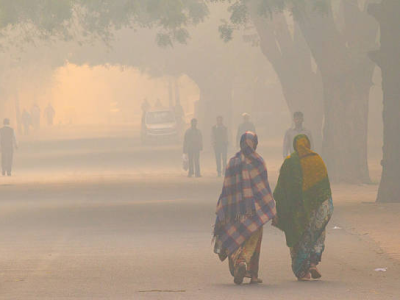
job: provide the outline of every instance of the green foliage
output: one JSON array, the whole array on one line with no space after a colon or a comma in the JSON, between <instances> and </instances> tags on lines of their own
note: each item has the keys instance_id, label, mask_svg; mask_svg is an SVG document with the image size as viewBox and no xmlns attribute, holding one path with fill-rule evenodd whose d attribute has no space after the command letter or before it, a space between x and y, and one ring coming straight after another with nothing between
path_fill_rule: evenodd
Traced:
<instances>
[{"instance_id":1,"label":"green foliage","mask_svg":"<svg viewBox=\"0 0 400 300\"><path fill-rule=\"evenodd\" d=\"M222 24L219 26L220 38L226 42L228 42L232 40L233 36L234 27L227 22L226 20L222 20Z\"/></svg>"},{"instance_id":2,"label":"green foliage","mask_svg":"<svg viewBox=\"0 0 400 300\"><path fill-rule=\"evenodd\" d=\"M4 34L11 28L17 28L27 35L32 35L33 29L35 37L45 39L53 37L64 39L82 39L99 38L106 41L112 38L113 31L125 27L150 27L159 29L160 33L157 39L160 45L169 46L174 42L185 43L189 37L186 27L191 24L196 24L204 20L208 13L207 5L202 0L11 0L0 0L0 33Z\"/></svg>"},{"instance_id":3,"label":"green foliage","mask_svg":"<svg viewBox=\"0 0 400 300\"><path fill-rule=\"evenodd\" d=\"M230 3L228 10L230 13L230 17L229 21L223 20L219 28L220 34L222 39L227 42L233 38L234 30L247 25L250 19L250 14L254 13L265 18L273 18L273 14L286 10L290 11L296 19L300 20L304 16L306 11L313 10L320 12L322 14L326 14L329 10L331 4L331 0L210 0L210 2L225 2Z\"/></svg>"}]
</instances>

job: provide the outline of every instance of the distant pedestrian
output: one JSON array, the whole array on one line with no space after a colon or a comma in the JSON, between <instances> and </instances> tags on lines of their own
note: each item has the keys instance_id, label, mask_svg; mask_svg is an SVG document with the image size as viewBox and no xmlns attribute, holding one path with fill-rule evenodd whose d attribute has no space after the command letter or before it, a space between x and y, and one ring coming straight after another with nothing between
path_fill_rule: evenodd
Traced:
<instances>
[{"instance_id":1,"label":"distant pedestrian","mask_svg":"<svg viewBox=\"0 0 400 300\"><path fill-rule=\"evenodd\" d=\"M10 120L6 118L3 122L4 126L0 130L0 146L2 162L2 175L5 176L6 174L11 177L14 149L17 149L17 144L14 131L10 126Z\"/></svg>"},{"instance_id":2,"label":"distant pedestrian","mask_svg":"<svg viewBox=\"0 0 400 300\"><path fill-rule=\"evenodd\" d=\"M325 246L325 229L333 213L332 195L327 170L325 165L321 157L310 149L311 145L308 136L302 134L295 137L294 142L295 151L286 159L281 168L277 185L274 194L277 206L277 218L275 218L273 224L285 232L287 246L290 247L290 251L292 260L292 269L298 280L303 281L320 278L321 275L317 268L322 256Z\"/></svg>"},{"instance_id":3,"label":"distant pedestrian","mask_svg":"<svg viewBox=\"0 0 400 300\"><path fill-rule=\"evenodd\" d=\"M32 124L33 128L36 130L38 130L40 127L41 114L41 110L39 106L35 103L32 108L31 110Z\"/></svg>"},{"instance_id":4,"label":"distant pedestrian","mask_svg":"<svg viewBox=\"0 0 400 300\"><path fill-rule=\"evenodd\" d=\"M222 116L217 116L217 124L212 127L212 142L214 149L216 161L218 176L220 177L225 171L227 162L228 140L228 128L224 125Z\"/></svg>"},{"instance_id":5,"label":"distant pedestrian","mask_svg":"<svg viewBox=\"0 0 400 300\"><path fill-rule=\"evenodd\" d=\"M29 135L30 131L30 127L32 126L32 118L30 113L25 109L24 109L21 117L22 121L23 129L24 129L24 133L25 135Z\"/></svg>"},{"instance_id":6,"label":"distant pedestrian","mask_svg":"<svg viewBox=\"0 0 400 300\"><path fill-rule=\"evenodd\" d=\"M194 175L197 177L201 177L200 162L200 153L203 149L203 142L202 135L201 131L197 127L197 120L192 118L191 122L191 126L186 132L184 138L183 152L188 155L189 163L189 171L188 176L191 177Z\"/></svg>"},{"instance_id":7,"label":"distant pedestrian","mask_svg":"<svg viewBox=\"0 0 400 300\"><path fill-rule=\"evenodd\" d=\"M303 127L304 117L303 113L301 112L295 112L293 116L294 125L295 126L287 130L284 138L283 151L283 157L284 159L289 155L294 152L293 143L294 138L298 135L303 134L304 134L309 138L310 142L311 149L313 149L313 140L312 136L311 131Z\"/></svg>"},{"instance_id":8,"label":"distant pedestrian","mask_svg":"<svg viewBox=\"0 0 400 300\"><path fill-rule=\"evenodd\" d=\"M248 131L242 137L240 143L241 150L230 160L226 171L223 189L216 208L216 222L214 228L214 236L215 242L214 251L222 261L229 257L229 268L236 284L241 284L245 276L251 279L252 284L262 283L258 276L260 254L263 231L263 225L276 216L276 208L268 180L267 170L264 160L256 151L258 143L257 134Z\"/></svg>"},{"instance_id":9,"label":"distant pedestrian","mask_svg":"<svg viewBox=\"0 0 400 300\"><path fill-rule=\"evenodd\" d=\"M237 146L241 145L240 144L240 140L243 134L247 132L248 131L255 133L256 133L256 129L254 124L250 121L250 115L246 113L242 114L243 122L239 125L236 138Z\"/></svg>"},{"instance_id":10,"label":"distant pedestrian","mask_svg":"<svg viewBox=\"0 0 400 300\"><path fill-rule=\"evenodd\" d=\"M53 126L54 122L55 113L55 109L53 107L51 103L49 103L45 110L45 114L48 126Z\"/></svg>"}]
</instances>

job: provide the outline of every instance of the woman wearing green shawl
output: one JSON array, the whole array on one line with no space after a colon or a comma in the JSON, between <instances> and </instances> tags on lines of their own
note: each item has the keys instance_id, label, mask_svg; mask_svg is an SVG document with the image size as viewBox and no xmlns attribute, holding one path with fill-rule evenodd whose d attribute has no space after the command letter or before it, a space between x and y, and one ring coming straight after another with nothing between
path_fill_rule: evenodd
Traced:
<instances>
[{"instance_id":1,"label":"woman wearing green shawl","mask_svg":"<svg viewBox=\"0 0 400 300\"><path fill-rule=\"evenodd\" d=\"M293 271L298 280L307 280L320 278L321 275L317 268L318 263L321 261L321 257L325 247L325 229L333 213L333 208L330 184L326 167L321 157L310 149L310 141L306 135L297 135L294 140L294 146L295 152L286 159L281 168L280 174L276 188L274 192L277 208L277 216L273 224L280 229L285 232L287 245L290 249Z\"/></svg>"}]
</instances>

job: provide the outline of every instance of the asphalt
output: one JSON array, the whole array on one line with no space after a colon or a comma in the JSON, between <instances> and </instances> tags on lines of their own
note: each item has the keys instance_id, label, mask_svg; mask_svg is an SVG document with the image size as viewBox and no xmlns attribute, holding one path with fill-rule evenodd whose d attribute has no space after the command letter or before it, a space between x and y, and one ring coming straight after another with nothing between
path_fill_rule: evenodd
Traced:
<instances>
[{"instance_id":1,"label":"asphalt","mask_svg":"<svg viewBox=\"0 0 400 300\"><path fill-rule=\"evenodd\" d=\"M180 149L172 147L151 149L139 147L116 154L111 150L97 152L89 147L84 151L65 154L59 151L37 153L33 151L21 152L14 177L0 179L0 299L254 299L400 299L400 266L380 250L379 245L347 229L340 217L345 207L336 206L335 214L328 227L326 248L320 268L324 278L311 282L297 282L291 272L289 252L282 233L268 224L265 226L260 263L260 277L264 280L264 284L235 286L226 262L221 263L213 252L211 237L215 206L222 184L211 169L205 169L203 179L188 179L180 169ZM375 268L387 268L386 272L376 272ZM277 180L274 173L270 181ZM275 166L271 172L277 173Z\"/></svg>"}]
</instances>

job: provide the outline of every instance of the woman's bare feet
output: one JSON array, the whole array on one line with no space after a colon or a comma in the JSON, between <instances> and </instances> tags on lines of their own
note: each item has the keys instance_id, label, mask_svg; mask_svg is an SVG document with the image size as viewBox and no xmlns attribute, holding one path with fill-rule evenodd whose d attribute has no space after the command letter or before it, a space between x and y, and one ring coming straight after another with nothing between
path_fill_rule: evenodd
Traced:
<instances>
[{"instance_id":1,"label":"woman's bare feet","mask_svg":"<svg viewBox=\"0 0 400 300\"><path fill-rule=\"evenodd\" d=\"M234 272L234 283L238 285L242 284L247 271L247 267L246 263L242 262L243 263L239 263Z\"/></svg>"},{"instance_id":2,"label":"woman's bare feet","mask_svg":"<svg viewBox=\"0 0 400 300\"><path fill-rule=\"evenodd\" d=\"M310 281L311 280L311 276L310 273L307 273L306 275L300 278L298 278L298 281Z\"/></svg>"}]
</instances>

